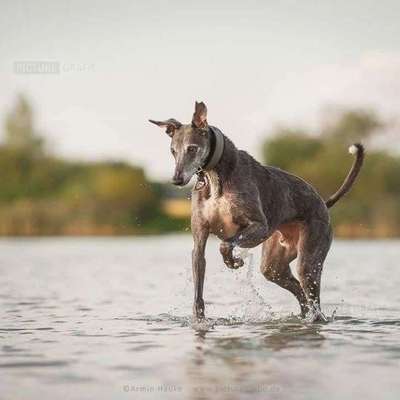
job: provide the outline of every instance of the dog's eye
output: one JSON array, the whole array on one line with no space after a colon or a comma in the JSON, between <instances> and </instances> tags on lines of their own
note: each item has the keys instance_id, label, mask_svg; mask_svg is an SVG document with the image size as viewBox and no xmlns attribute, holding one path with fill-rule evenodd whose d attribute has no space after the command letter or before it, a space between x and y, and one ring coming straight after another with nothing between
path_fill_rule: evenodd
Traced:
<instances>
[{"instance_id":1,"label":"dog's eye","mask_svg":"<svg viewBox=\"0 0 400 400\"><path fill-rule=\"evenodd\" d=\"M187 147L187 151L188 153L192 153L192 154L196 152L197 150L197 146L192 145Z\"/></svg>"},{"instance_id":2,"label":"dog's eye","mask_svg":"<svg viewBox=\"0 0 400 400\"><path fill-rule=\"evenodd\" d=\"M174 157L176 154L176 152L174 148L171 148L171 152Z\"/></svg>"}]
</instances>

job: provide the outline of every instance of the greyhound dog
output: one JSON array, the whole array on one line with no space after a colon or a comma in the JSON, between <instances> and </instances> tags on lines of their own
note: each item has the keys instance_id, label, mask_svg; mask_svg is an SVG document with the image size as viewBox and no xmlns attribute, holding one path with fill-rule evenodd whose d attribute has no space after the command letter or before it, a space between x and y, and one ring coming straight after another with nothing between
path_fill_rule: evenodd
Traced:
<instances>
[{"instance_id":1,"label":"greyhound dog","mask_svg":"<svg viewBox=\"0 0 400 400\"><path fill-rule=\"evenodd\" d=\"M202 102L196 102L192 122L188 124L183 124L174 119L159 121L149 121L165 129L171 140L171 152L175 159L175 171L172 183L181 187L187 184L196 173L198 178L192 192L192 206L191 227L194 243L192 254L192 264L194 287L194 298L193 315L198 320L204 319L203 286L206 266L205 253L206 242L211 232L221 240L220 252L227 267L234 269L244 266L243 260L233 252L235 247L252 248L262 244L261 272L266 278L292 293L299 302L302 316L315 321L326 319L320 310L320 287L323 264L332 241L332 232L328 209L350 190L361 168L364 157L364 147L360 144L354 144L348 149L356 158L342 186L325 202L312 186L300 178L276 167L262 165L246 152L239 149L217 128L207 124L207 106ZM290 263L297 258L296 270L298 279L292 274Z\"/></svg>"}]
</instances>

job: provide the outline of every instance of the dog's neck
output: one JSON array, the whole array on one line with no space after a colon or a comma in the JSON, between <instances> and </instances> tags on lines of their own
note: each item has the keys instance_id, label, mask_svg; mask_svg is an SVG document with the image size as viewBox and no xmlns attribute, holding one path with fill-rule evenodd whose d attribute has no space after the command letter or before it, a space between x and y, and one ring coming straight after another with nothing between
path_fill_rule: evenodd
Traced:
<instances>
[{"instance_id":1,"label":"dog's neck","mask_svg":"<svg viewBox=\"0 0 400 400\"><path fill-rule=\"evenodd\" d=\"M219 161L213 169L218 175L221 180L225 181L229 181L230 178L233 172L234 173L237 162L238 155L238 151L236 147L230 139L223 135L224 141L224 149L221 157Z\"/></svg>"},{"instance_id":2,"label":"dog's neck","mask_svg":"<svg viewBox=\"0 0 400 400\"><path fill-rule=\"evenodd\" d=\"M208 183L210 187L210 195L214 197L221 196L224 190L224 187L229 186L232 174L234 174L238 156L238 151L232 141L224 135L222 134L224 145L222 154L215 166L211 169L206 169L205 172L208 177ZM213 150L210 146L210 151L214 151Z\"/></svg>"}]
</instances>

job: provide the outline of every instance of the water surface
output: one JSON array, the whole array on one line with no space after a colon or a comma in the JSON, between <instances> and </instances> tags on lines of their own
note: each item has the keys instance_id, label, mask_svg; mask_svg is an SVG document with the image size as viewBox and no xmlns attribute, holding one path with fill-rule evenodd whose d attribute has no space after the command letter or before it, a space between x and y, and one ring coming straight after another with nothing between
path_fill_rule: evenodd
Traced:
<instances>
[{"instance_id":1,"label":"water surface","mask_svg":"<svg viewBox=\"0 0 400 400\"><path fill-rule=\"evenodd\" d=\"M160 398L175 399L341 399L350 398L377 399L398 399L400 395L400 308L399 241L335 241L325 265L322 293L323 310L332 320L326 324L309 324L299 319L297 304L290 294L264 279L258 271L259 251L255 251L242 269L233 272L224 266L217 252L217 242L211 241L208 247L205 292L207 323L200 326L191 323L192 284L190 264L191 238L185 234L165 237L90 239L16 239L0 241L0 399L53 399L60 395L64 399L156 399Z\"/></svg>"}]
</instances>

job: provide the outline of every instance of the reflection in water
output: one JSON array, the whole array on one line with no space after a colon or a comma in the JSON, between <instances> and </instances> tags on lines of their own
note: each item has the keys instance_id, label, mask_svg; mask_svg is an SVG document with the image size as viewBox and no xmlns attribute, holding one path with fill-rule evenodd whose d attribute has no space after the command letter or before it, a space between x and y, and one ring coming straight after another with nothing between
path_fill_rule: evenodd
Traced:
<instances>
[{"instance_id":1,"label":"reflection in water","mask_svg":"<svg viewBox=\"0 0 400 400\"><path fill-rule=\"evenodd\" d=\"M325 339L319 324L306 324L300 321L279 320L248 325L244 324L232 326L232 332L227 332L225 336L217 336L215 330L202 330L194 332L193 350L187 358L185 364L187 379L190 384L190 394L192 399L204 399L216 394L221 398L242 398L256 394L265 394L269 398L279 396L283 390L282 377L278 377L271 362L275 353L283 350L300 346L311 349L320 348ZM253 333L249 338L246 334L241 336L240 331ZM238 328L240 332L235 332Z\"/></svg>"},{"instance_id":2,"label":"reflection in water","mask_svg":"<svg viewBox=\"0 0 400 400\"><path fill-rule=\"evenodd\" d=\"M299 323L297 324L291 324L280 326L265 336L264 341L266 345L276 351L277 351L291 347L296 347L299 345L310 347L319 347L323 344L324 336L320 333L321 327L317 324L303 324ZM266 329L270 328L267 324Z\"/></svg>"}]
</instances>

